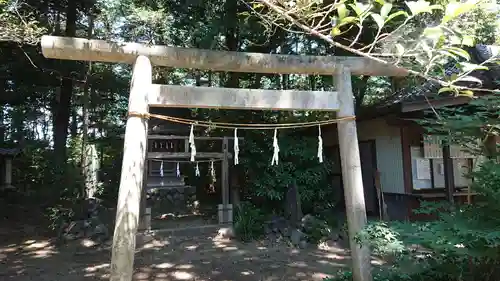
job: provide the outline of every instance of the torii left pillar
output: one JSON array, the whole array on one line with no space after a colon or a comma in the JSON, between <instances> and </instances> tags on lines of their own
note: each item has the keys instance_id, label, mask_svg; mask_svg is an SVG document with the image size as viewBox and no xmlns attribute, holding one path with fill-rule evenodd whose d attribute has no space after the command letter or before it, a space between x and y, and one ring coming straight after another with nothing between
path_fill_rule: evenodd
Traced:
<instances>
[{"instance_id":1,"label":"torii left pillar","mask_svg":"<svg viewBox=\"0 0 500 281\"><path fill-rule=\"evenodd\" d=\"M152 67L149 58L145 56L138 56L134 64L130 92L128 111L129 112L126 127L124 142L123 158L116 214L116 219L113 239L112 252L110 281L131 281L133 276L135 247L136 247L136 236L138 227L140 211L140 199L143 187L145 160L147 152L147 131L148 121L146 117L149 109L148 93L152 84Z\"/></svg>"}]
</instances>

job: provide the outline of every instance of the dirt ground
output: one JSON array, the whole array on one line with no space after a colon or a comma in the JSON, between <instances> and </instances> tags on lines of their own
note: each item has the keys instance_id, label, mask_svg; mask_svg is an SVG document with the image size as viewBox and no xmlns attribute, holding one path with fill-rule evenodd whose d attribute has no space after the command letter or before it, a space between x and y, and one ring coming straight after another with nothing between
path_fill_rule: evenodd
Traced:
<instances>
[{"instance_id":1,"label":"dirt ground","mask_svg":"<svg viewBox=\"0 0 500 281\"><path fill-rule=\"evenodd\" d=\"M186 231L175 234L160 233L156 235L154 240L143 245L136 251L134 280L141 281L215 280L220 281L232 280L251 281L298 280L316 281L335 273L349 265L349 255L345 249L333 246L327 249L319 249L315 246L305 249L296 249L283 243L260 242L246 243L216 238L212 230L201 233ZM69 280L74 281L109 280L109 271L110 253L109 249L96 250L73 244L56 247L50 239L36 234L37 229L32 227L14 228L0 228L0 280L26 281L30 280L45 281Z\"/></svg>"}]
</instances>

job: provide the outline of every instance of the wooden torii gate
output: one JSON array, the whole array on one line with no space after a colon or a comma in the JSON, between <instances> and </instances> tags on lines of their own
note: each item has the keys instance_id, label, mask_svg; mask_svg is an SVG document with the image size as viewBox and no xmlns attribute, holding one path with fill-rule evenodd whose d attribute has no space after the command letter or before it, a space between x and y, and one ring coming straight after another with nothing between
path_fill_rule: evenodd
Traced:
<instances>
[{"instance_id":1,"label":"wooden torii gate","mask_svg":"<svg viewBox=\"0 0 500 281\"><path fill-rule=\"evenodd\" d=\"M406 71L389 64L384 64L359 57L308 56L244 53L181 48L162 46L151 46L135 43L113 43L106 41L64 37L44 36L41 41L43 55L47 58L134 64L129 101L129 115L126 124L123 159L117 207L116 221L113 239L110 281L131 281L132 279L143 176L147 147L147 121L149 107L174 107L197 108L295 110L321 110L338 111L338 117L353 117L355 113L351 81L351 74L377 76L402 76L407 75ZM284 74L305 74L336 75L337 92L280 90L238 89L202 87L189 87L152 84L152 65L220 71ZM358 143L356 121L352 118L338 123L340 153L348 223L354 280L359 281L371 281L370 256L368 248L359 246L352 238L366 225L366 214Z\"/></svg>"}]
</instances>

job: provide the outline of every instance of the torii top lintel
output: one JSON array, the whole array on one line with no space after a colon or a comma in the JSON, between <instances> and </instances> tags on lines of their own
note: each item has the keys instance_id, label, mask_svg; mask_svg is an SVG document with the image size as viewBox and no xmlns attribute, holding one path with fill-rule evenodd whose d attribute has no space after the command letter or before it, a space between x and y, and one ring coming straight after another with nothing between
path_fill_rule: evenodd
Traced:
<instances>
[{"instance_id":1,"label":"torii top lintel","mask_svg":"<svg viewBox=\"0 0 500 281\"><path fill-rule=\"evenodd\" d=\"M266 73L286 74L290 73L301 74L309 74L332 75L338 66L342 65L350 70L353 75L386 76L404 76L408 74L406 70L390 64L385 64L361 57L310 56L300 55L286 55L206 50L142 44L136 43L117 43L101 40L90 40L82 38L78 38L51 36L42 36L41 43L43 55L47 58L87 61L94 61L116 63L134 63L137 56L142 55L148 56L154 65L181 68L190 68L207 70L237 72Z\"/></svg>"}]
</instances>

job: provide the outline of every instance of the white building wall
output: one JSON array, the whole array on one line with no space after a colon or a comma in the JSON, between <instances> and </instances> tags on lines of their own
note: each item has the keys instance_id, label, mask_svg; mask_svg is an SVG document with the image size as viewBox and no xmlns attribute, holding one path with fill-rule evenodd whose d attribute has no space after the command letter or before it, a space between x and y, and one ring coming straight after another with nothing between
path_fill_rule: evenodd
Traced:
<instances>
[{"instance_id":1,"label":"white building wall","mask_svg":"<svg viewBox=\"0 0 500 281\"><path fill-rule=\"evenodd\" d=\"M401 138L401 129L395 126L389 126L384 119L375 119L371 120L358 122L357 126L358 132L358 137L359 141L365 141L374 140L376 149L377 170L379 171L381 188L385 192L404 194L405 192L404 188L403 165ZM338 136L336 130L331 130L325 139L332 140L328 143L333 145L338 144Z\"/></svg>"},{"instance_id":2,"label":"white building wall","mask_svg":"<svg viewBox=\"0 0 500 281\"><path fill-rule=\"evenodd\" d=\"M376 137L377 166L380 176L381 188L383 192L397 193L401 194L405 193L403 170L403 160L401 140L400 135L391 135L387 136L380 136Z\"/></svg>"},{"instance_id":3,"label":"white building wall","mask_svg":"<svg viewBox=\"0 0 500 281\"><path fill-rule=\"evenodd\" d=\"M360 141L367 140L375 140L377 168L380 174L380 181L382 192L401 193L405 193L403 171L403 161L401 139L401 131L399 127L393 126L389 126L384 119L376 119L362 122L358 125L358 135Z\"/></svg>"}]
</instances>

